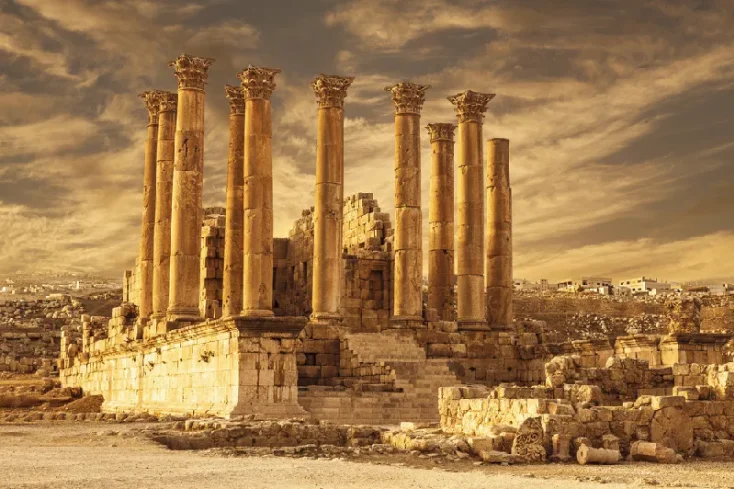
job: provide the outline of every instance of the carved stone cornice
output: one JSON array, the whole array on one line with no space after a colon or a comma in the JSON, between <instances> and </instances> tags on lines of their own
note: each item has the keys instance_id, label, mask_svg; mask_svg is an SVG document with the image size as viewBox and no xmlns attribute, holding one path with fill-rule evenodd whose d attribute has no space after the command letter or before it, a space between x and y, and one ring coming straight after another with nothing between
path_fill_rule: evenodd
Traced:
<instances>
[{"instance_id":1,"label":"carved stone cornice","mask_svg":"<svg viewBox=\"0 0 734 489\"><path fill-rule=\"evenodd\" d=\"M229 85L225 85L225 92L229 102L230 110L230 115L243 115L245 112L245 99L243 87Z\"/></svg>"},{"instance_id":2,"label":"carved stone cornice","mask_svg":"<svg viewBox=\"0 0 734 489\"><path fill-rule=\"evenodd\" d=\"M430 142L438 141L441 140L454 142L454 133L456 125L452 123L431 123L426 126L430 136Z\"/></svg>"},{"instance_id":3,"label":"carved stone cornice","mask_svg":"<svg viewBox=\"0 0 734 489\"><path fill-rule=\"evenodd\" d=\"M344 77L342 76L321 74L312 81L311 86L316 96L319 107L328 107L343 108L344 100L347 95L347 90L354 80L354 77Z\"/></svg>"},{"instance_id":4,"label":"carved stone cornice","mask_svg":"<svg viewBox=\"0 0 734 489\"><path fill-rule=\"evenodd\" d=\"M242 89L246 100L257 99L264 99L269 100L276 85L273 78L282 70L263 67L257 67L250 65L237 75L241 82Z\"/></svg>"},{"instance_id":5,"label":"carved stone cornice","mask_svg":"<svg viewBox=\"0 0 734 489\"><path fill-rule=\"evenodd\" d=\"M409 82L400 82L393 86L389 87L385 87L385 91L392 92L392 100L395 106L395 114L420 114L425 98L425 91L432 87L429 85L421 85Z\"/></svg>"},{"instance_id":6,"label":"carved stone cornice","mask_svg":"<svg viewBox=\"0 0 734 489\"><path fill-rule=\"evenodd\" d=\"M145 105L148 111L149 120L149 124L158 124L158 117L160 105L160 99L163 92L159 90L150 90L139 94L139 97L143 99Z\"/></svg>"},{"instance_id":7,"label":"carved stone cornice","mask_svg":"<svg viewBox=\"0 0 734 489\"><path fill-rule=\"evenodd\" d=\"M197 57L185 54L181 54L176 60L169 62L169 66L173 67L175 71L175 75L178 80L178 89L194 89L203 91L205 87L208 75L208 67L215 61L213 58Z\"/></svg>"},{"instance_id":8,"label":"carved stone cornice","mask_svg":"<svg viewBox=\"0 0 734 489\"><path fill-rule=\"evenodd\" d=\"M457 114L459 123L466 122L474 122L483 123L484 113L487 109L487 105L495 96L495 94L485 93L480 93L468 90L449 97L448 100L455 105L455 109Z\"/></svg>"},{"instance_id":9,"label":"carved stone cornice","mask_svg":"<svg viewBox=\"0 0 734 489\"><path fill-rule=\"evenodd\" d=\"M162 91L160 95L160 112L174 112L177 110L178 94L175 92L166 91Z\"/></svg>"}]
</instances>

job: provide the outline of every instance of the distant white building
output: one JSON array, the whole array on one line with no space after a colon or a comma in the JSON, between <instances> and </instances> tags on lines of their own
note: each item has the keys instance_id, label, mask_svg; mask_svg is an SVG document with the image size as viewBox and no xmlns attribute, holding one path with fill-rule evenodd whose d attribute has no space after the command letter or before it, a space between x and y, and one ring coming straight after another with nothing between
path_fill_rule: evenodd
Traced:
<instances>
[{"instance_id":1,"label":"distant white building","mask_svg":"<svg viewBox=\"0 0 734 489\"><path fill-rule=\"evenodd\" d=\"M600 290L603 288L611 289L612 285L612 278L601 277L585 276L576 279L572 279L561 282L558 285L558 290L575 291L593 289Z\"/></svg>"},{"instance_id":2,"label":"distant white building","mask_svg":"<svg viewBox=\"0 0 734 489\"><path fill-rule=\"evenodd\" d=\"M619 286L630 290L633 294L640 293L647 293L651 295L655 295L669 293L673 291L671 284L660 282L658 280L643 276L630 279L622 280L619 284Z\"/></svg>"},{"instance_id":3,"label":"distant white building","mask_svg":"<svg viewBox=\"0 0 734 489\"><path fill-rule=\"evenodd\" d=\"M519 291L521 290L526 291L545 292L555 290L557 290L557 284L553 284L549 283L547 279L542 279L538 282L531 282L525 279L513 279L513 285L514 289Z\"/></svg>"}]
</instances>

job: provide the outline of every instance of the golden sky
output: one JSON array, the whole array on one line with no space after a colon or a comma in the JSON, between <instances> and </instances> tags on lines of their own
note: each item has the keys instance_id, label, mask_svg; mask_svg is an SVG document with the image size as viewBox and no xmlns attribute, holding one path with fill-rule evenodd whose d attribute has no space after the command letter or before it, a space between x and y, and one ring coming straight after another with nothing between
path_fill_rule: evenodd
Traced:
<instances>
[{"instance_id":1,"label":"golden sky","mask_svg":"<svg viewBox=\"0 0 734 489\"><path fill-rule=\"evenodd\" d=\"M117 276L134 263L139 236L147 113L137 94L148 89L176 90L175 76L166 63L183 52L215 58L207 89L204 205L223 205L226 178L228 106L222 86L237 83L236 73L251 63L282 69L273 95L275 208L275 236L285 236L302 209L313 205L317 105L308 83L320 72L356 77L345 103L345 193L373 192L384 210L393 213L393 105L383 88L403 79L429 85L422 123L456 121L446 96L466 89L496 93L485 118L484 138L510 138L516 277L558 280L582 274L623 278L642 274L669 280L734 279L732 214L734 197L734 4L731 0L624 0L591 2L587 0L272 0L267 2L246 0L0 0L0 272L40 269L83 270ZM424 239L427 235L429 141L423 133Z\"/></svg>"}]
</instances>

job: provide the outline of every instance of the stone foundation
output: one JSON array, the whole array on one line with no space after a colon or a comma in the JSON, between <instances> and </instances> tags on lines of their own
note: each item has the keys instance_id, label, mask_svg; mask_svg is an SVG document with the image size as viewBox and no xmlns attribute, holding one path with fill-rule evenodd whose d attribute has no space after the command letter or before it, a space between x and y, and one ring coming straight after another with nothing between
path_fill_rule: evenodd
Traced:
<instances>
[{"instance_id":1,"label":"stone foundation","mask_svg":"<svg viewBox=\"0 0 734 489\"><path fill-rule=\"evenodd\" d=\"M61 359L60 379L63 386L81 387L86 394L104 396L104 412L146 412L172 414L228 416L239 414L255 414L263 417L274 418L306 414L297 403L297 379L295 339L305 324L305 318L247 319L238 318L202 323L175 330L151 340L115 343L103 338L91 345L90 351Z\"/></svg>"}]
</instances>

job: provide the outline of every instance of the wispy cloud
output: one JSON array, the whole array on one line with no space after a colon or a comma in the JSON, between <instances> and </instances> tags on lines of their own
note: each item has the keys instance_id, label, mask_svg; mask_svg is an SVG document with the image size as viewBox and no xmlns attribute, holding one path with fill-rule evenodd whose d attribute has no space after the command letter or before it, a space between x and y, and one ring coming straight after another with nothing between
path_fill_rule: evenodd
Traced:
<instances>
[{"instance_id":1,"label":"wispy cloud","mask_svg":"<svg viewBox=\"0 0 734 489\"><path fill-rule=\"evenodd\" d=\"M734 149L726 111L715 119L690 100L726 108L734 102L734 4L726 0L667 2L656 0L608 3L571 0L562 3L545 1L351 0L335 3L294 2L286 9L268 5L256 11L237 1L121 0L0 0L5 7L0 15L0 58L7 66L0 79L0 190L0 226L8 230L0 239L0 270L13 270L19 262L96 269L115 274L133 263L138 243L146 113L136 94L149 88L175 89L175 80L166 62L184 51L215 58L207 89L204 205L223 205L228 142L227 104L221 86L237 82L234 74L252 62L283 68L273 99L273 139L276 235L285 236L303 209L313 205L317 106L308 82L321 70L356 76L345 104L345 193L373 192L386 212L394 210L394 132L392 103L383 88L405 78L432 85L421 117L424 123L456 120L446 95L467 89L498 93L484 120L484 137L510 138L517 275L560 278L572 273L654 273L684 280L734 274L723 263L729 223L707 219L729 204L728 187L715 186L734 169ZM430 147L423 133L424 239L427 235Z\"/></svg>"}]
</instances>

